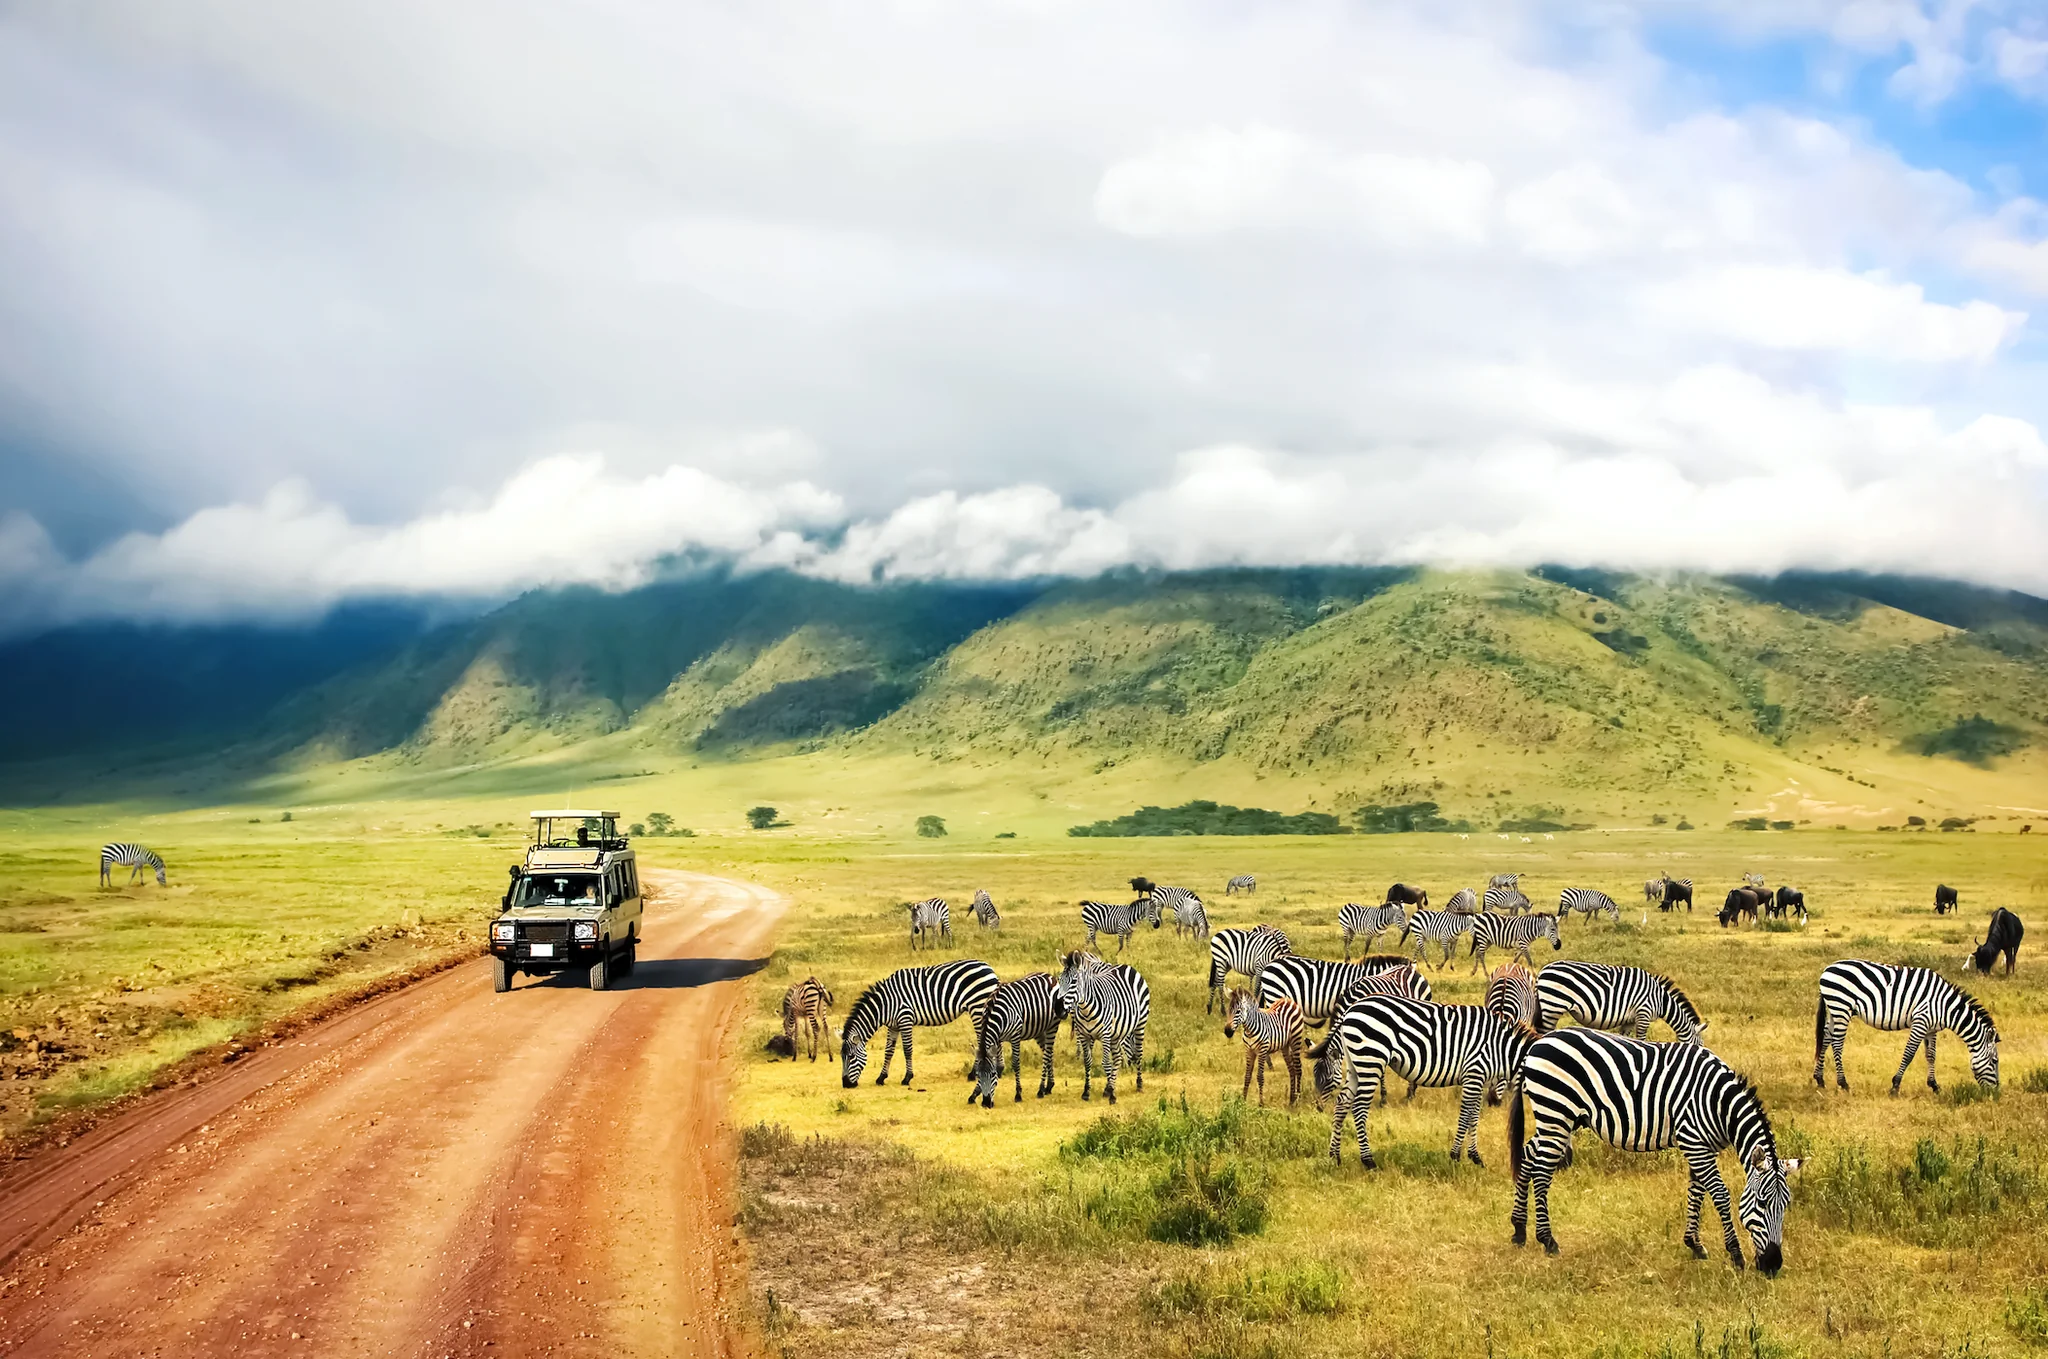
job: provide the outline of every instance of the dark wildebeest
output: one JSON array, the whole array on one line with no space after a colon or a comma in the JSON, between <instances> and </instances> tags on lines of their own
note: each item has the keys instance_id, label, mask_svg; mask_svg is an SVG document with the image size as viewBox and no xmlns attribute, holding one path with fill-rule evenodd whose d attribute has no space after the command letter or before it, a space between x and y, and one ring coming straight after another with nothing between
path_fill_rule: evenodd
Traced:
<instances>
[{"instance_id":1,"label":"dark wildebeest","mask_svg":"<svg viewBox=\"0 0 2048 1359\"><path fill-rule=\"evenodd\" d=\"M1759 910L1760 895L1756 889L1744 887L1730 890L1725 900L1724 906L1717 916L1720 925L1725 927L1745 916L1754 924Z\"/></svg>"},{"instance_id":2,"label":"dark wildebeest","mask_svg":"<svg viewBox=\"0 0 2048 1359\"><path fill-rule=\"evenodd\" d=\"M1782 885L1776 892L1771 913L1779 918L1784 918L1789 911L1795 912L1801 922L1805 923L1808 918L1802 891Z\"/></svg>"},{"instance_id":3,"label":"dark wildebeest","mask_svg":"<svg viewBox=\"0 0 2048 1359\"><path fill-rule=\"evenodd\" d=\"M1994 911L1984 937L1965 960L1965 968L1989 975L1994 962L2002 955L2005 961L2005 974L2009 976L2016 964L2016 954L2024 933L2024 927L2019 917L2008 909L2001 907Z\"/></svg>"},{"instance_id":4,"label":"dark wildebeest","mask_svg":"<svg viewBox=\"0 0 2048 1359\"><path fill-rule=\"evenodd\" d=\"M1938 885L1935 890L1934 911L1937 915L1945 914L1956 910L1958 906L1958 895L1956 889L1945 885Z\"/></svg>"},{"instance_id":5,"label":"dark wildebeest","mask_svg":"<svg viewBox=\"0 0 2048 1359\"><path fill-rule=\"evenodd\" d=\"M1428 907L1428 899L1426 890L1397 882L1388 889L1386 901L1393 904Z\"/></svg>"},{"instance_id":6,"label":"dark wildebeest","mask_svg":"<svg viewBox=\"0 0 2048 1359\"><path fill-rule=\"evenodd\" d=\"M1689 880L1682 881L1666 878L1661 909L1668 912L1682 901L1689 913L1693 910L1693 886Z\"/></svg>"},{"instance_id":7,"label":"dark wildebeest","mask_svg":"<svg viewBox=\"0 0 2048 1359\"><path fill-rule=\"evenodd\" d=\"M1141 896L1149 896L1157 886L1147 877L1139 876L1128 880L1132 891Z\"/></svg>"}]
</instances>

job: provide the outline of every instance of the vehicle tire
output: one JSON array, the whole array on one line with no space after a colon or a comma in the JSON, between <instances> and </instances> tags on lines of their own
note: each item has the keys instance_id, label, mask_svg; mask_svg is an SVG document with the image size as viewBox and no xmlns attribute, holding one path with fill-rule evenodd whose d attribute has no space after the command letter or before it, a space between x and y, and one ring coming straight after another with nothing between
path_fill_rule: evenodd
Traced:
<instances>
[{"instance_id":1,"label":"vehicle tire","mask_svg":"<svg viewBox=\"0 0 2048 1359\"><path fill-rule=\"evenodd\" d=\"M511 989L513 970L505 958L493 956L492 964L494 991L503 994Z\"/></svg>"},{"instance_id":2,"label":"vehicle tire","mask_svg":"<svg viewBox=\"0 0 2048 1359\"><path fill-rule=\"evenodd\" d=\"M601 952L589 969L589 985L591 990L601 992L607 990L609 983L609 952Z\"/></svg>"}]
</instances>

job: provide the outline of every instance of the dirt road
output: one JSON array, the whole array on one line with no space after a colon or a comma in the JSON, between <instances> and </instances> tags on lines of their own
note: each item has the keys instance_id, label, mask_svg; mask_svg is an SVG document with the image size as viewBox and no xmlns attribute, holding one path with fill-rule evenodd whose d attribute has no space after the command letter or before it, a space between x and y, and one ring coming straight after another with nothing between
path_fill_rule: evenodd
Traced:
<instances>
[{"instance_id":1,"label":"dirt road","mask_svg":"<svg viewBox=\"0 0 2048 1359\"><path fill-rule=\"evenodd\" d=\"M765 958L782 899L759 887L699 875L648 870L655 891L637 973L610 993L590 993L579 974L522 981L511 995L493 995L485 962L463 965L252 1054L216 1080L172 1092L12 1171L0 1185L0 1355L729 1355L743 1351L741 1282L733 1268L732 1148L723 1127L726 1050L745 976Z\"/></svg>"}]
</instances>

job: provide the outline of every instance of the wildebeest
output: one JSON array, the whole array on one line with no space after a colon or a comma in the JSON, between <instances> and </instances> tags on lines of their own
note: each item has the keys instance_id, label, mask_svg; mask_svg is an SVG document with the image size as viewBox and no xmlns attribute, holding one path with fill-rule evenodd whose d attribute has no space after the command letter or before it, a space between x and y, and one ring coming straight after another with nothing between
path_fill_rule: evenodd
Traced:
<instances>
[{"instance_id":1,"label":"wildebeest","mask_svg":"<svg viewBox=\"0 0 2048 1359\"><path fill-rule=\"evenodd\" d=\"M1789 912L1795 912L1802 923L1806 922L1807 914L1802 891L1782 884L1773 897L1766 905L1766 913L1776 918L1785 918Z\"/></svg>"},{"instance_id":2,"label":"wildebeest","mask_svg":"<svg viewBox=\"0 0 2048 1359\"><path fill-rule=\"evenodd\" d=\"M1693 908L1693 885L1690 880L1675 880L1667 877L1664 881L1664 891L1661 905L1661 909L1668 912L1682 902L1690 914Z\"/></svg>"},{"instance_id":3,"label":"wildebeest","mask_svg":"<svg viewBox=\"0 0 2048 1359\"><path fill-rule=\"evenodd\" d=\"M1390 903L1408 906L1428 907L1428 898L1426 890L1398 882L1389 887L1385 900Z\"/></svg>"},{"instance_id":4,"label":"wildebeest","mask_svg":"<svg viewBox=\"0 0 2048 1359\"><path fill-rule=\"evenodd\" d=\"M1937 915L1945 914L1956 910L1958 906L1958 894L1955 888L1938 884L1935 890L1934 911Z\"/></svg>"},{"instance_id":5,"label":"wildebeest","mask_svg":"<svg viewBox=\"0 0 2048 1359\"><path fill-rule=\"evenodd\" d=\"M1756 921L1760 903L1760 894L1757 889L1744 887L1731 889L1718 916L1719 925L1726 927L1745 915L1752 924Z\"/></svg>"},{"instance_id":6,"label":"wildebeest","mask_svg":"<svg viewBox=\"0 0 2048 1359\"><path fill-rule=\"evenodd\" d=\"M1989 975L1993 964L2002 955L2005 961L2005 974L2009 976L2016 964L2016 954L2024 934L2024 926L2019 917L2008 909L2001 907L1994 911L1985 934L1965 961L1965 968Z\"/></svg>"},{"instance_id":7,"label":"wildebeest","mask_svg":"<svg viewBox=\"0 0 2048 1359\"><path fill-rule=\"evenodd\" d=\"M1138 876L1129 880L1131 890L1141 896L1147 896L1153 891L1156 885L1148 877Z\"/></svg>"}]
</instances>

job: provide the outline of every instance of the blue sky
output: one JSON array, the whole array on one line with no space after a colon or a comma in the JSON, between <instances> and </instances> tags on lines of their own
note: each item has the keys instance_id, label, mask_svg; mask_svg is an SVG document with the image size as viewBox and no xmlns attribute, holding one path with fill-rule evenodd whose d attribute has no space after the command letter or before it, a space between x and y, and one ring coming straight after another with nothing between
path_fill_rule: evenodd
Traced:
<instances>
[{"instance_id":1,"label":"blue sky","mask_svg":"<svg viewBox=\"0 0 2048 1359\"><path fill-rule=\"evenodd\" d=\"M2010 0L1283 0L1252 6L1026 0L556 6L530 0L271 6L239 0L32 1L0 12L0 620L12 632L86 618L306 617L355 597L503 594L570 580L625 587L679 552L855 579L1084 573L1119 564L1574 561L1632 569L1864 568L1945 574L2047 592L2048 416L2048 10Z\"/></svg>"}]
</instances>

